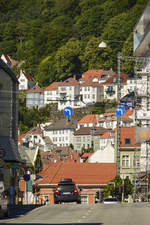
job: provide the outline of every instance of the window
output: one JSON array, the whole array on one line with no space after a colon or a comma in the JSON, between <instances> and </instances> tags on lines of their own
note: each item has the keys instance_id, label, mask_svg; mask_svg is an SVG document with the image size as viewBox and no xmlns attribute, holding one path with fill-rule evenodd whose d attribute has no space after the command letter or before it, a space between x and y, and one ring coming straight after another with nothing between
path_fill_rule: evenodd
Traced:
<instances>
[{"instance_id":1,"label":"window","mask_svg":"<svg viewBox=\"0 0 150 225\"><path fill-rule=\"evenodd\" d=\"M122 158L122 167L127 168L129 168L129 155L123 155Z\"/></svg>"},{"instance_id":2,"label":"window","mask_svg":"<svg viewBox=\"0 0 150 225\"><path fill-rule=\"evenodd\" d=\"M126 145L131 144L131 139L129 138L125 138L125 144L128 144Z\"/></svg>"},{"instance_id":3,"label":"window","mask_svg":"<svg viewBox=\"0 0 150 225\"><path fill-rule=\"evenodd\" d=\"M88 196L81 196L81 203L84 204L88 204Z\"/></svg>"},{"instance_id":4,"label":"window","mask_svg":"<svg viewBox=\"0 0 150 225\"><path fill-rule=\"evenodd\" d=\"M76 142L81 142L81 137L76 137Z\"/></svg>"}]
</instances>

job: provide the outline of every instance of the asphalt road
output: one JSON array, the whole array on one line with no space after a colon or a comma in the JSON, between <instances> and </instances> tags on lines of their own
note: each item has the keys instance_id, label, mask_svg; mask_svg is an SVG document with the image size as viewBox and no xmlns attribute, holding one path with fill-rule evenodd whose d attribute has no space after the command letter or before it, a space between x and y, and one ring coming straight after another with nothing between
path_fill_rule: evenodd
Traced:
<instances>
[{"instance_id":1,"label":"asphalt road","mask_svg":"<svg viewBox=\"0 0 150 225\"><path fill-rule=\"evenodd\" d=\"M121 204L107 205L103 204L83 205L71 204L51 205L47 205L39 207L24 213L23 212L8 219L0 218L0 224L7 225L9 224L18 225L22 224L27 225L35 224L40 225L48 224L51 225L55 224L60 225L75 225L79 224L86 225L150 225L150 203L136 203L132 204Z\"/></svg>"}]
</instances>

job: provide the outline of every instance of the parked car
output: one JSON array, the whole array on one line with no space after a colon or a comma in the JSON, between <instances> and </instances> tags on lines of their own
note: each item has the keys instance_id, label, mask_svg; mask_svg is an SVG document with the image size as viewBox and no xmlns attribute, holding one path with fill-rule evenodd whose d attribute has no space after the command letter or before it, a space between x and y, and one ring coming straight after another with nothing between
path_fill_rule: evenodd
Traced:
<instances>
[{"instance_id":1,"label":"parked car","mask_svg":"<svg viewBox=\"0 0 150 225\"><path fill-rule=\"evenodd\" d=\"M116 204L120 202L116 199L118 198L112 197L107 197L109 198L104 198L103 201L104 204Z\"/></svg>"},{"instance_id":2,"label":"parked car","mask_svg":"<svg viewBox=\"0 0 150 225\"><path fill-rule=\"evenodd\" d=\"M54 203L57 204L64 202L75 202L79 204L81 203L81 199L79 190L76 185L74 181L70 178L63 178L58 184L54 192Z\"/></svg>"}]
</instances>

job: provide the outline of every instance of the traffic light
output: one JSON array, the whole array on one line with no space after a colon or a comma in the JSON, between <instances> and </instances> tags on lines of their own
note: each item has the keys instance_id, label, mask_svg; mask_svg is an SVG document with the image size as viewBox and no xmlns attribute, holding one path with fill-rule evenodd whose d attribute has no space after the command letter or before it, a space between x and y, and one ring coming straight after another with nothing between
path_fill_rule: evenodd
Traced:
<instances>
[{"instance_id":1,"label":"traffic light","mask_svg":"<svg viewBox=\"0 0 150 225\"><path fill-rule=\"evenodd\" d=\"M121 194L123 191L123 183L122 185L121 183L120 188Z\"/></svg>"}]
</instances>

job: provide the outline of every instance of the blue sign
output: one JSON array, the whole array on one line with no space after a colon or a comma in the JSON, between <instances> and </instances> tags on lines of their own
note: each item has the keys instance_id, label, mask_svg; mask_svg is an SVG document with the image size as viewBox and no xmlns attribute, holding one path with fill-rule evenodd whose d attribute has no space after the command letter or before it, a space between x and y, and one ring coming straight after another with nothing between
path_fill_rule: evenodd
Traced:
<instances>
[{"instance_id":1,"label":"blue sign","mask_svg":"<svg viewBox=\"0 0 150 225\"><path fill-rule=\"evenodd\" d=\"M70 107L65 107L64 110L64 115L67 117L71 117L72 116L74 112L72 108Z\"/></svg>"},{"instance_id":2,"label":"blue sign","mask_svg":"<svg viewBox=\"0 0 150 225\"><path fill-rule=\"evenodd\" d=\"M26 182L30 180L30 175L29 174L25 174L23 177Z\"/></svg>"},{"instance_id":3,"label":"blue sign","mask_svg":"<svg viewBox=\"0 0 150 225\"><path fill-rule=\"evenodd\" d=\"M123 116L125 113L125 107L123 106L118 106L115 111L116 115L119 116Z\"/></svg>"}]
</instances>

